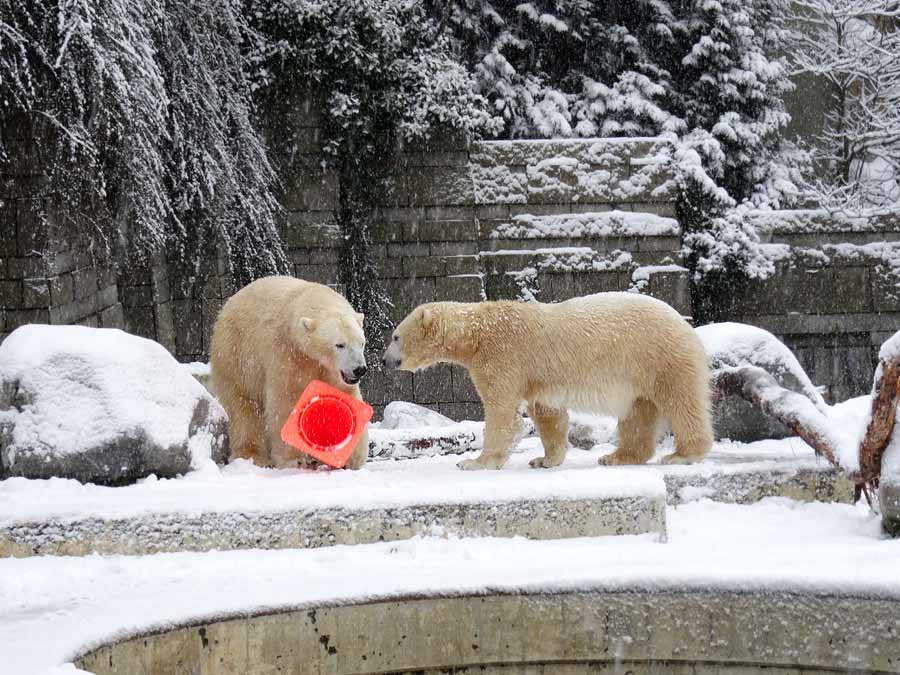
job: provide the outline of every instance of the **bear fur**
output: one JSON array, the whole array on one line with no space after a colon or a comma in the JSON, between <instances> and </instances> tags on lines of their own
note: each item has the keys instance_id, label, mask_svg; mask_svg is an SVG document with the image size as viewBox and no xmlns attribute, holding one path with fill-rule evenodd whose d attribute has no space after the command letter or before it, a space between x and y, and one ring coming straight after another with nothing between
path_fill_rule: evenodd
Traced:
<instances>
[{"instance_id":1,"label":"bear fur","mask_svg":"<svg viewBox=\"0 0 900 675\"><path fill-rule=\"evenodd\" d=\"M668 304L636 293L602 293L553 304L504 301L475 303L438 302L418 306L397 326L384 358L385 366L413 371L444 361L466 366L485 407L485 448L479 458L460 462L463 469L502 468L520 431L519 404L526 402L544 447L544 456L531 461L532 467L553 467L563 462L567 447L568 409L618 416L618 449L600 464L640 464L652 457L661 422L668 421L676 440L676 451L663 459L668 463L689 463L703 458L712 444L708 363L702 344L691 326Z\"/></svg>"},{"instance_id":2,"label":"bear fur","mask_svg":"<svg viewBox=\"0 0 900 675\"><path fill-rule=\"evenodd\" d=\"M247 458L259 465L280 467L315 464L315 460L281 441L280 430L306 386L314 379L323 381L357 398L361 398L358 383L365 371L363 319L342 296L326 286L285 276L275 276L257 280L242 289L227 301L218 315L213 330L210 359L212 390L228 413L231 458ZM357 469L365 463L368 452L368 434L364 433L346 465Z\"/></svg>"}]
</instances>

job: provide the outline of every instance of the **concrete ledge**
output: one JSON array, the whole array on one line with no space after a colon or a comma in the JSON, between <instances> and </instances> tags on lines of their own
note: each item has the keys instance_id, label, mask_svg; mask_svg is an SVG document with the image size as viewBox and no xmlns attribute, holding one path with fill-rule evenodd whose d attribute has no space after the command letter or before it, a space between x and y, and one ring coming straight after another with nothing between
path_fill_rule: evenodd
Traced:
<instances>
[{"instance_id":1,"label":"concrete ledge","mask_svg":"<svg viewBox=\"0 0 900 675\"><path fill-rule=\"evenodd\" d=\"M666 488L660 476L638 471L603 472L595 463L589 471L577 466L550 472L527 468L527 457L519 453L506 471L466 472L456 469L456 457L427 458L409 462L374 462L362 471L264 471L244 462L181 479L153 481L121 488L106 488L69 481L6 481L7 493L0 496L9 506L0 515L0 557L23 557L36 555L137 554L178 551L302 548L401 540L428 533L475 537L520 537L547 539L650 533L665 537Z\"/></svg>"},{"instance_id":2,"label":"concrete ledge","mask_svg":"<svg viewBox=\"0 0 900 675\"><path fill-rule=\"evenodd\" d=\"M778 592L608 592L598 591L458 597L400 597L386 601L305 609L191 625L157 634L144 635L97 649L75 661L78 667L99 675L177 673L221 675L251 673L340 674L435 672L472 673L607 673L641 672L691 674L782 672L811 672L900 673L900 650L896 642L898 602L894 600L800 595Z\"/></svg>"},{"instance_id":3,"label":"concrete ledge","mask_svg":"<svg viewBox=\"0 0 900 675\"><path fill-rule=\"evenodd\" d=\"M361 510L339 509L274 513L209 513L196 516L164 515L108 520L90 518L68 522L55 521L26 523L0 529L0 557L24 557L38 555L72 555L107 554L142 555L162 552L249 549L311 548L345 544L351 545L408 539L418 535L440 533L469 537L525 537L535 539L553 539L653 533L665 537L665 497L658 494L642 497L563 499L541 498L507 502L467 504L426 504L395 508Z\"/></svg>"},{"instance_id":4,"label":"concrete ledge","mask_svg":"<svg viewBox=\"0 0 900 675\"><path fill-rule=\"evenodd\" d=\"M751 504L767 497L786 497L802 502L832 502L853 503L855 487L852 481L831 466L815 466L808 462L795 462L772 468L761 466L757 468L745 467L739 471L707 473L694 470L682 471L683 467L665 467L664 478L668 493L667 501L672 506L699 498L707 498L724 503Z\"/></svg>"}]
</instances>

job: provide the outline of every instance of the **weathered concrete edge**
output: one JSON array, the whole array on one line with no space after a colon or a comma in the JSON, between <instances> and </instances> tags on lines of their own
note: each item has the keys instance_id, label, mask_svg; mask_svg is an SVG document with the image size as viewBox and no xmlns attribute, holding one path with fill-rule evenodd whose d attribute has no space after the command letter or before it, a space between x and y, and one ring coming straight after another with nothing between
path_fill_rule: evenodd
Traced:
<instances>
[{"instance_id":1,"label":"weathered concrete edge","mask_svg":"<svg viewBox=\"0 0 900 675\"><path fill-rule=\"evenodd\" d=\"M752 504L766 497L785 497L804 502L830 502L853 503L855 494L855 484L845 475L833 467L827 466L808 468L798 467L716 474L710 475L673 473L668 472L663 475L667 490L667 504L674 506L691 500L685 488L696 490L699 497L707 497L714 501L725 503Z\"/></svg>"},{"instance_id":2,"label":"weathered concrete edge","mask_svg":"<svg viewBox=\"0 0 900 675\"><path fill-rule=\"evenodd\" d=\"M105 644L90 645L73 659L78 667L102 675L126 672L133 675L165 667L164 659L177 659L181 667L214 663L216 655L236 672L252 663L302 664L303 673L429 671L442 668L490 664L615 663L658 663L805 668L827 671L900 673L900 652L895 639L900 598L857 594L798 593L779 590L714 589L674 587L655 590L599 587L536 591L528 588L456 593L400 594L374 599L355 599L209 617L130 634ZM698 674L719 671L697 668Z\"/></svg>"},{"instance_id":3,"label":"weathered concrete edge","mask_svg":"<svg viewBox=\"0 0 900 675\"><path fill-rule=\"evenodd\" d=\"M361 510L340 509L294 510L276 513L208 513L197 516L165 514L136 518L108 519L90 518L72 522L55 520L15 525L0 529L0 557L25 557L37 555L86 555L91 553L141 555L163 552L251 549L312 548L344 544L360 544L408 539L423 534L475 537L508 537L521 536L533 539L549 539L654 533L665 538L665 497L660 494L617 498L541 499L487 503L431 504Z\"/></svg>"}]
</instances>

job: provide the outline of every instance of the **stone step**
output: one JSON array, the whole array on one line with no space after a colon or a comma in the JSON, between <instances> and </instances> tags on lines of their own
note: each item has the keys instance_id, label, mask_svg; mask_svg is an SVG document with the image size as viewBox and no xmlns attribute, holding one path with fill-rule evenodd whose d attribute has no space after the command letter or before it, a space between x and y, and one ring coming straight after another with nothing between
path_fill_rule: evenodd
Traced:
<instances>
[{"instance_id":1,"label":"stone step","mask_svg":"<svg viewBox=\"0 0 900 675\"><path fill-rule=\"evenodd\" d=\"M725 441L717 443L702 463L684 466L651 463L635 469L659 475L667 486L667 504L674 505L701 498L708 498L718 502L749 504L766 497L786 497L805 502L815 501L853 503L855 490L853 482L825 460L817 457L809 446L795 438L744 444ZM370 461L399 460L462 454L483 448L483 422L463 422L437 428L397 430L373 428L370 432ZM613 451L615 441L615 419L583 421L576 418L570 422L569 435L570 448L565 466L575 462L589 467L600 455ZM530 419L523 418L525 436L513 449L513 454L524 453L530 457L541 455L540 443ZM657 457L672 451L670 439L658 449Z\"/></svg>"},{"instance_id":2,"label":"stone step","mask_svg":"<svg viewBox=\"0 0 900 675\"><path fill-rule=\"evenodd\" d=\"M521 537L547 539L652 533L665 538L666 489L662 477L638 470L605 472L601 468L580 466L549 472L529 469L524 455L518 454L505 471L469 472L457 470L454 457L427 458L408 462L374 462L360 472L295 471L267 472L242 461L221 470L210 468L177 480L146 481L129 487L107 488L67 481L28 481L16 478L0 484L0 557L43 555L86 555L92 553L137 555L161 552L266 548L303 548L400 540L424 534L477 537Z\"/></svg>"}]
</instances>

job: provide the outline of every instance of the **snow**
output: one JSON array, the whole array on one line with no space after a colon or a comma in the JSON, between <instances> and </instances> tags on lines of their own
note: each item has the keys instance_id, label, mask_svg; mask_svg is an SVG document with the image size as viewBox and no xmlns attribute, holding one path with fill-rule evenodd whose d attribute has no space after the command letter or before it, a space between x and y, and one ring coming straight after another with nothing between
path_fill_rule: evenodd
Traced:
<instances>
[{"instance_id":1,"label":"snow","mask_svg":"<svg viewBox=\"0 0 900 675\"><path fill-rule=\"evenodd\" d=\"M852 475L859 471L858 451L869 416L870 396L855 398L833 406L827 404L819 391L811 381L791 351L773 335L762 329L744 324L726 322L695 328L711 361L717 367L739 367L745 365L756 365L779 377L787 374L798 381L801 391L811 402L807 409L796 411L805 421L807 428L816 429L829 440L836 453L836 458L843 470ZM778 391L766 391L763 395L776 396Z\"/></svg>"},{"instance_id":2,"label":"snow","mask_svg":"<svg viewBox=\"0 0 900 675\"><path fill-rule=\"evenodd\" d=\"M711 362L735 367L745 365L757 365L774 374L774 369L787 372L797 379L801 386L802 392L813 402L820 412L826 412L828 407L819 391L811 381L790 349L766 330L746 324L729 322L704 325L695 329Z\"/></svg>"},{"instance_id":3,"label":"snow","mask_svg":"<svg viewBox=\"0 0 900 675\"><path fill-rule=\"evenodd\" d=\"M388 404L385 408L382 420L380 424L369 426L387 430L408 429L422 429L448 427L456 424L455 421L425 407L403 401L395 401Z\"/></svg>"},{"instance_id":4,"label":"snow","mask_svg":"<svg viewBox=\"0 0 900 675\"><path fill-rule=\"evenodd\" d=\"M12 424L10 451L33 449L38 453L75 454L110 443L131 430L142 429L160 448L181 445L187 437L198 400L210 397L202 385L186 375L182 366L158 343L114 329L98 329L79 326L50 326L33 324L17 328L0 346L0 382L18 382L20 390L29 394L29 400L0 413L0 424Z\"/></svg>"},{"instance_id":5,"label":"snow","mask_svg":"<svg viewBox=\"0 0 900 675\"><path fill-rule=\"evenodd\" d=\"M7 672L23 675L75 672L61 666L89 648L146 631L170 628L183 623L337 603L416 596L449 596L497 592L665 590L781 591L829 595L900 598L900 582L895 571L900 560L900 540L882 539L879 519L863 506L815 503L803 504L782 498L770 498L750 506L718 504L703 499L667 510L667 544L650 535L559 540L419 538L401 542L310 550L247 551L161 554L141 557L28 558L0 560L0 647ZM254 570L235 583L235 570Z\"/></svg>"},{"instance_id":6,"label":"snow","mask_svg":"<svg viewBox=\"0 0 900 675\"><path fill-rule=\"evenodd\" d=\"M515 216L510 223L500 225L490 234L494 238L510 238L517 239L550 238L604 237L623 236L633 237L650 236L678 236L680 232L677 220L649 213L631 212L613 210L604 212L568 213L541 216L528 214Z\"/></svg>"},{"instance_id":7,"label":"snow","mask_svg":"<svg viewBox=\"0 0 900 675\"><path fill-rule=\"evenodd\" d=\"M896 332L893 336L883 343L879 351L879 361L883 362L892 361L900 358L900 332Z\"/></svg>"}]
</instances>

